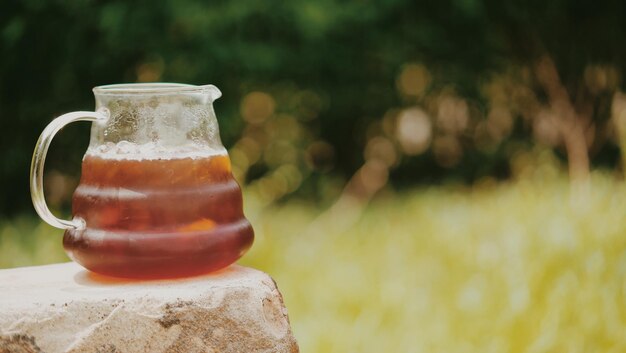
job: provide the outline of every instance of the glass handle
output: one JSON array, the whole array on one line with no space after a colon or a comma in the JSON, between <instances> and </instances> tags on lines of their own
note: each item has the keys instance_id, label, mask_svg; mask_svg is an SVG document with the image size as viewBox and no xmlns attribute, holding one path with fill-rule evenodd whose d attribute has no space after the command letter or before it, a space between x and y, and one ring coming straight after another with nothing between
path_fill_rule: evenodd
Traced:
<instances>
[{"instance_id":1,"label":"glass handle","mask_svg":"<svg viewBox=\"0 0 626 353\"><path fill-rule=\"evenodd\" d=\"M106 109L100 109L95 112L80 111L68 113L58 117L48 124L40 136L36 144L31 163L30 174L30 182L31 196L34 207L39 216L46 222L52 226L62 229L83 229L85 226L84 220L77 218L71 221L60 219L54 216L46 204L43 188L43 172L46 156L51 142L56 133L69 123L80 121L105 122L109 116L109 111Z\"/></svg>"}]
</instances>

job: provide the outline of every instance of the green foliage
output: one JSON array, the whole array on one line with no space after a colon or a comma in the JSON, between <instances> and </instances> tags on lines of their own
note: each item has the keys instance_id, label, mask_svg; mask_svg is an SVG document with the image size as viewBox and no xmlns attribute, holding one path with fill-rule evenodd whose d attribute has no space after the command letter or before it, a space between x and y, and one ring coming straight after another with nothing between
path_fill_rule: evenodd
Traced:
<instances>
[{"instance_id":1,"label":"green foliage","mask_svg":"<svg viewBox=\"0 0 626 353\"><path fill-rule=\"evenodd\" d=\"M390 193L383 195L351 224L337 226L350 215L347 208L333 217L319 217L320 211L309 203L292 201L280 207L260 208L254 195L246 193L247 213L257 232L256 244L240 263L267 271L275 278L284 296L294 331L303 352L531 352L546 351L597 352L622 351L626 344L623 332L626 322L624 307L624 281L626 277L626 243L622 204L626 190L609 175L594 174L589 194L583 199L570 198L568 184L549 165L530 171L526 180L497 186L487 183L469 189L464 186L414 189L400 196ZM46 263L63 259L60 232L32 218L20 218L0 225L0 267Z\"/></svg>"},{"instance_id":2,"label":"green foliage","mask_svg":"<svg viewBox=\"0 0 626 353\"><path fill-rule=\"evenodd\" d=\"M239 110L242 98L251 91L289 92L291 88L313 92L325 102L314 121L307 126L317 139L328 142L334 150L332 174L347 178L362 164L368 129L391 110L424 103L398 93L395 81L406 63L422 63L434 76L426 94L451 89L468 101L479 120L488 108L480 89L490 73L506 70L510 65L526 64L544 50L553 55L569 86L575 91L587 63L598 63L623 68L625 48L619 41L624 37L623 5L620 1L590 2L516 2L453 0L432 2L403 0L371 1L216 1L182 0L148 1L92 0L68 1L7 0L0 3L0 179L0 212L6 214L28 208L28 165L35 140L49 120L64 112L94 108L90 88L102 84L143 81L168 81L217 85L225 95L215 105L227 148L234 144L244 128ZM448 178L472 181L484 175L507 176L511 145L529 142L530 127L521 122L500 147L487 152L476 149L469 132L460 141L466 151L458 164L442 167L433 152L403 159L391 181L410 185L418 181L430 182ZM72 126L54 141L47 166L75 176L88 138L87 126ZM616 160L615 151L598 148L598 160L612 166ZM315 170L301 190L311 190L320 173ZM606 120L607 107L598 110ZM256 170L267 168L261 161Z\"/></svg>"}]
</instances>

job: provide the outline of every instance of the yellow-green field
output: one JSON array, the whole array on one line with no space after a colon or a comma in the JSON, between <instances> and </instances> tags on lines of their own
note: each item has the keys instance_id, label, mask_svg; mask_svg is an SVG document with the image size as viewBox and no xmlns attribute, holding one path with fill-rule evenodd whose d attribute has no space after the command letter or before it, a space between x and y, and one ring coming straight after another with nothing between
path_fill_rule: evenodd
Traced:
<instances>
[{"instance_id":1,"label":"yellow-green field","mask_svg":"<svg viewBox=\"0 0 626 353\"><path fill-rule=\"evenodd\" d=\"M595 175L588 193L572 197L566 182L559 178L494 185L421 189L400 193L384 192L359 215L349 208L318 218L320 211L305 203L295 201L263 210L255 207L254 197L248 197L248 214L257 232L256 244L241 263L269 272L277 281L286 301L294 331L303 352L333 353L364 352L626 352L626 187L611 176ZM4 222L0 228L0 268L65 260L61 247L60 232L29 217Z\"/></svg>"}]
</instances>

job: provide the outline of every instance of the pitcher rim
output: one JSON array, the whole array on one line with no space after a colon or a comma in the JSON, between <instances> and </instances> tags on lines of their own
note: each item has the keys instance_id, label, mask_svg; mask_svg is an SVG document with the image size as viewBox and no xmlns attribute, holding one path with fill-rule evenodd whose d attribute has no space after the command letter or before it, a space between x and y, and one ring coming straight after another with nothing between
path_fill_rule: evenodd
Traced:
<instances>
[{"instance_id":1,"label":"pitcher rim","mask_svg":"<svg viewBox=\"0 0 626 353\"><path fill-rule=\"evenodd\" d=\"M207 93L215 90L219 91L215 86L210 84L206 85L198 85L164 82L155 82L151 83L130 83L112 84L96 86L91 90L97 95L142 95L147 94L152 95L184 93Z\"/></svg>"}]
</instances>

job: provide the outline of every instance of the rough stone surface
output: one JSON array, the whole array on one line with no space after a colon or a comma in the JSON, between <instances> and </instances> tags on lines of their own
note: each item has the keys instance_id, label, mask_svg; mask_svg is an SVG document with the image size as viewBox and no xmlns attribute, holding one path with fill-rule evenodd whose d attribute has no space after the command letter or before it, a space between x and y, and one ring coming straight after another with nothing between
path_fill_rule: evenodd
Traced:
<instances>
[{"instance_id":1,"label":"rough stone surface","mask_svg":"<svg viewBox=\"0 0 626 353\"><path fill-rule=\"evenodd\" d=\"M41 352L45 353L72 352L119 353L136 352L212 352L298 352L298 346L292 334L283 301L274 281L267 275L259 271L239 266L232 266L215 274L179 280L133 282L103 277L90 273L74 263L0 270L0 353Z\"/></svg>"}]
</instances>

